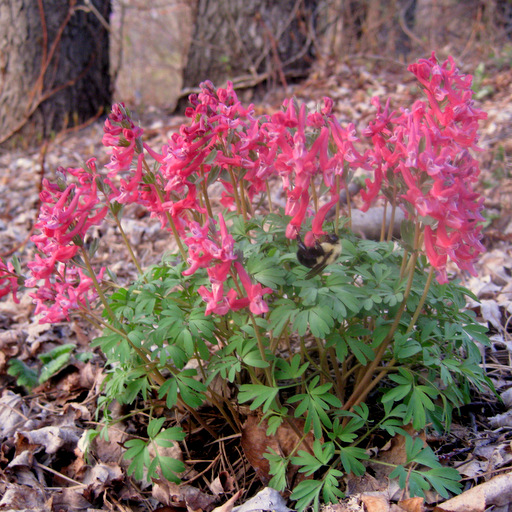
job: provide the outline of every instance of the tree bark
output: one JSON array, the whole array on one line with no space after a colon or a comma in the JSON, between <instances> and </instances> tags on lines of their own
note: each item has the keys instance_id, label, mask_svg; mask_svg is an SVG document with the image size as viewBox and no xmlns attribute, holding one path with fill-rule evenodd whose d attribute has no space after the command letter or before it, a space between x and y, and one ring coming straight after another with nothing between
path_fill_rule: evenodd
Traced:
<instances>
[{"instance_id":1,"label":"tree bark","mask_svg":"<svg viewBox=\"0 0 512 512\"><path fill-rule=\"evenodd\" d=\"M315 17L315 8L320 1L317 0L224 0L198 0L195 26L184 75L184 87L197 87L201 81L209 79L216 85L220 85L229 79L251 86L265 81L271 84L282 83L289 77L306 76L314 59L313 50Z\"/></svg>"},{"instance_id":2,"label":"tree bark","mask_svg":"<svg viewBox=\"0 0 512 512\"><path fill-rule=\"evenodd\" d=\"M4 0L0 0L0 144L9 138L11 143L30 142L46 138L66 128L80 124L97 114L100 109L110 104L112 95L109 71L109 44L108 33L103 24L108 23L110 12L110 0Z\"/></svg>"}]
</instances>

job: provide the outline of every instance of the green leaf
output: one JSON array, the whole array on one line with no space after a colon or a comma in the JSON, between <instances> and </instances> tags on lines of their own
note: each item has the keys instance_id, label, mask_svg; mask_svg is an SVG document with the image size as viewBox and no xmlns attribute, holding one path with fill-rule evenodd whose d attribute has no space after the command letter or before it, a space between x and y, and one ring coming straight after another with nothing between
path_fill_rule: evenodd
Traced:
<instances>
[{"instance_id":1,"label":"green leaf","mask_svg":"<svg viewBox=\"0 0 512 512\"><path fill-rule=\"evenodd\" d=\"M149 454L146 441L138 439L133 439L126 442L125 445L128 448L122 457L128 460L132 460L127 470L128 475L133 475L137 479L142 481L144 474L144 467L149 465Z\"/></svg>"},{"instance_id":2,"label":"green leaf","mask_svg":"<svg viewBox=\"0 0 512 512\"><path fill-rule=\"evenodd\" d=\"M477 323L473 323L464 326L464 330L470 337L486 346L489 346L490 342L488 337L486 333L488 332L488 328Z\"/></svg>"},{"instance_id":3,"label":"green leaf","mask_svg":"<svg viewBox=\"0 0 512 512\"><path fill-rule=\"evenodd\" d=\"M296 330L299 336L304 336L308 330L309 322L309 313L306 309L306 311L299 311L294 320L293 321L293 329Z\"/></svg>"},{"instance_id":4,"label":"green leaf","mask_svg":"<svg viewBox=\"0 0 512 512\"><path fill-rule=\"evenodd\" d=\"M319 439L322 435L322 425L328 428L332 428L332 423L329 417L326 413L331 407L341 408L341 402L337 397L327 392L332 386L331 382L317 387L319 379L318 375L312 379L307 388L308 393L294 395L288 399L288 403L294 403L300 400L300 404L295 409L294 416L299 417L306 413L305 421L304 432L308 432L313 427L315 438Z\"/></svg>"},{"instance_id":5,"label":"green leaf","mask_svg":"<svg viewBox=\"0 0 512 512\"><path fill-rule=\"evenodd\" d=\"M175 377L178 382L178 387L179 393L183 401L188 405L194 408L197 408L203 404L205 397L206 385L203 383L191 377L192 371L195 375L195 370L187 372L185 370L175 376Z\"/></svg>"},{"instance_id":6,"label":"green leaf","mask_svg":"<svg viewBox=\"0 0 512 512\"><path fill-rule=\"evenodd\" d=\"M288 465L288 460L275 452L272 448L268 448L270 453L266 452L263 455L269 462L270 467L269 472L272 476L268 486L280 492L284 491L287 485L286 472Z\"/></svg>"},{"instance_id":7,"label":"green leaf","mask_svg":"<svg viewBox=\"0 0 512 512\"><path fill-rule=\"evenodd\" d=\"M409 394L412 388L412 384L404 384L395 387L384 394L381 399L382 403L395 402L401 400Z\"/></svg>"},{"instance_id":8,"label":"green leaf","mask_svg":"<svg viewBox=\"0 0 512 512\"><path fill-rule=\"evenodd\" d=\"M103 352L108 355L108 353L114 349L123 338L118 333L112 333L114 334L104 335L96 338L90 343L91 348L100 347Z\"/></svg>"},{"instance_id":9,"label":"green leaf","mask_svg":"<svg viewBox=\"0 0 512 512\"><path fill-rule=\"evenodd\" d=\"M300 364L301 358L299 354L295 354L290 362L284 359L280 358L276 359L275 364L276 368L275 371L275 376L277 380L299 379L304 373L309 366L307 362L301 365Z\"/></svg>"},{"instance_id":10,"label":"green leaf","mask_svg":"<svg viewBox=\"0 0 512 512\"><path fill-rule=\"evenodd\" d=\"M313 450L314 454L301 450L298 451L298 455L291 459L292 464L300 466L299 472L304 473L308 476L310 476L323 466L329 464L334 454L334 445L332 442L322 443L317 438L313 444Z\"/></svg>"},{"instance_id":11,"label":"green leaf","mask_svg":"<svg viewBox=\"0 0 512 512\"><path fill-rule=\"evenodd\" d=\"M422 473L424 476L434 489L438 493L444 498L446 499L450 497L450 493L458 494L462 488L460 481L461 476L455 468L438 467Z\"/></svg>"},{"instance_id":12,"label":"green leaf","mask_svg":"<svg viewBox=\"0 0 512 512\"><path fill-rule=\"evenodd\" d=\"M355 338L350 337L346 337L346 341L352 351L357 359L362 365L366 365L368 361L372 361L375 357L375 354L372 348L363 341Z\"/></svg>"},{"instance_id":13,"label":"green leaf","mask_svg":"<svg viewBox=\"0 0 512 512\"><path fill-rule=\"evenodd\" d=\"M296 501L295 508L300 511L305 510L313 501L313 507L316 512L319 508L319 496L323 486L324 485L322 481L312 480L304 480L297 485L290 496L290 499Z\"/></svg>"},{"instance_id":14,"label":"green leaf","mask_svg":"<svg viewBox=\"0 0 512 512\"><path fill-rule=\"evenodd\" d=\"M154 437L154 441L161 447L171 447L177 442L182 441L186 438L186 434L181 427L170 427L160 432Z\"/></svg>"},{"instance_id":15,"label":"green leaf","mask_svg":"<svg viewBox=\"0 0 512 512\"><path fill-rule=\"evenodd\" d=\"M76 348L76 344L64 344L60 345L49 351L41 354L38 357L43 364L50 363L57 358L63 355L67 355L69 356L72 351Z\"/></svg>"},{"instance_id":16,"label":"green leaf","mask_svg":"<svg viewBox=\"0 0 512 512\"><path fill-rule=\"evenodd\" d=\"M158 456L158 462L162 472L162 476L167 480L179 484L181 483L181 479L176 475L183 472L184 472L186 468L183 462L174 458L167 456Z\"/></svg>"},{"instance_id":17,"label":"green leaf","mask_svg":"<svg viewBox=\"0 0 512 512\"><path fill-rule=\"evenodd\" d=\"M269 328L273 333L276 338L280 337L284 329L289 323L293 321L297 313L297 308L295 303L289 299L279 299L274 302L274 309L270 312L269 321Z\"/></svg>"},{"instance_id":18,"label":"green leaf","mask_svg":"<svg viewBox=\"0 0 512 512\"><path fill-rule=\"evenodd\" d=\"M323 498L325 503L335 503L344 498L344 494L339 488L340 483L344 475L341 471L331 468L324 476L324 485L322 491Z\"/></svg>"},{"instance_id":19,"label":"green leaf","mask_svg":"<svg viewBox=\"0 0 512 512\"><path fill-rule=\"evenodd\" d=\"M242 356L242 360L247 366L257 368L267 368L270 364L266 361L262 360L260 352L256 349Z\"/></svg>"},{"instance_id":20,"label":"green leaf","mask_svg":"<svg viewBox=\"0 0 512 512\"><path fill-rule=\"evenodd\" d=\"M410 436L406 436L405 441L405 449L408 463L413 462L432 468L440 467L440 464L436 456L430 447L425 445L423 440L417 437L413 438Z\"/></svg>"},{"instance_id":21,"label":"green leaf","mask_svg":"<svg viewBox=\"0 0 512 512\"><path fill-rule=\"evenodd\" d=\"M299 470L299 472L304 473L308 476L310 476L316 471L323 466L323 463L320 461L313 455L300 449L297 456L291 458L292 464L302 466Z\"/></svg>"},{"instance_id":22,"label":"green leaf","mask_svg":"<svg viewBox=\"0 0 512 512\"><path fill-rule=\"evenodd\" d=\"M344 305L347 309L356 314L360 312L362 305L360 301L359 293L356 286L351 285L347 285L345 286L330 286L328 289L329 293L335 296L338 301ZM336 306L332 309L342 312L339 308L339 306ZM349 316L346 310L342 316L343 317Z\"/></svg>"},{"instance_id":23,"label":"green leaf","mask_svg":"<svg viewBox=\"0 0 512 512\"><path fill-rule=\"evenodd\" d=\"M340 456L343 467L347 473L353 473L357 476L360 476L364 474L366 470L365 466L359 461L364 460L368 460L369 456L364 449L358 447L352 446L340 447Z\"/></svg>"},{"instance_id":24,"label":"green leaf","mask_svg":"<svg viewBox=\"0 0 512 512\"><path fill-rule=\"evenodd\" d=\"M319 305L318 307L314 307L309 310L309 327L311 332L315 337L320 338L324 338L330 331L334 325L334 321L329 311Z\"/></svg>"},{"instance_id":25,"label":"green leaf","mask_svg":"<svg viewBox=\"0 0 512 512\"><path fill-rule=\"evenodd\" d=\"M177 380L173 377L169 377L163 385L161 385L158 391L158 397L161 399L167 395L166 402L167 408L171 409L177 404L178 392L178 385Z\"/></svg>"},{"instance_id":26,"label":"green leaf","mask_svg":"<svg viewBox=\"0 0 512 512\"><path fill-rule=\"evenodd\" d=\"M247 261L247 269L254 279L266 287L276 289L285 284L286 282L284 277L286 273L284 268L279 263L278 259L274 257L268 257L262 258L260 253L259 254Z\"/></svg>"},{"instance_id":27,"label":"green leaf","mask_svg":"<svg viewBox=\"0 0 512 512\"><path fill-rule=\"evenodd\" d=\"M414 471L409 474L409 478L408 482L409 486L409 491L412 497L416 496L425 497L424 491L429 490L430 486L425 477L423 473Z\"/></svg>"},{"instance_id":28,"label":"green leaf","mask_svg":"<svg viewBox=\"0 0 512 512\"><path fill-rule=\"evenodd\" d=\"M330 334L326 339L326 347L329 348L333 345L336 353L336 356L339 362L343 362L348 354L348 346L343 338L340 333L336 331Z\"/></svg>"},{"instance_id":29,"label":"green leaf","mask_svg":"<svg viewBox=\"0 0 512 512\"><path fill-rule=\"evenodd\" d=\"M9 359L9 367L7 373L12 376L16 377L18 385L28 388L30 390L38 384L38 376L36 372L30 368L22 361L18 359Z\"/></svg>"},{"instance_id":30,"label":"green leaf","mask_svg":"<svg viewBox=\"0 0 512 512\"><path fill-rule=\"evenodd\" d=\"M275 388L257 384L246 384L240 386L240 390L238 395L238 399L240 403L251 401L253 401L249 409L254 410L263 405L262 410L263 412L267 412L273 403L280 388Z\"/></svg>"},{"instance_id":31,"label":"green leaf","mask_svg":"<svg viewBox=\"0 0 512 512\"><path fill-rule=\"evenodd\" d=\"M149 421L147 428L147 432L149 437L152 438L156 437L166 419L165 417L160 417L162 418L153 419Z\"/></svg>"},{"instance_id":32,"label":"green leaf","mask_svg":"<svg viewBox=\"0 0 512 512\"><path fill-rule=\"evenodd\" d=\"M72 350L73 350L77 347L73 344L65 344L38 356L43 363L39 377L39 383L46 382L51 377L57 373L66 366L70 359Z\"/></svg>"}]
</instances>

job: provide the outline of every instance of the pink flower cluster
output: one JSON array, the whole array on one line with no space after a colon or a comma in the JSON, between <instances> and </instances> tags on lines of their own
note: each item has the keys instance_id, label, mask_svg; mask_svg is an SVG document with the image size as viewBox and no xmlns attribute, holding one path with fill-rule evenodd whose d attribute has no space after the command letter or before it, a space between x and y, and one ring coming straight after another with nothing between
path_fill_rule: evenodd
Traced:
<instances>
[{"instance_id":1,"label":"pink flower cluster","mask_svg":"<svg viewBox=\"0 0 512 512\"><path fill-rule=\"evenodd\" d=\"M97 296L92 279L71 262L83 244L85 235L91 226L101 224L108 210L107 206L99 206L100 200L98 196L97 181L98 176L94 158L87 162L88 169L59 168L59 172L66 178L68 174L77 180L63 188L44 180L41 196L42 204L38 221L35 226L41 232L31 237L39 252L28 265L32 276L24 283L28 287L37 287L36 293L31 294L36 304L36 314L44 313L40 323L53 322L69 319L69 313L95 300ZM98 279L102 278L104 268L99 273Z\"/></svg>"},{"instance_id":2,"label":"pink flower cluster","mask_svg":"<svg viewBox=\"0 0 512 512\"><path fill-rule=\"evenodd\" d=\"M375 120L364 133L373 143L371 158L374 171L374 181L367 180L367 190L362 193L367 207L380 194L390 197L394 197L410 218L423 220L425 224L425 248L428 259L438 272L438 281L447 282L446 267L448 257L462 269L475 274L473 262L484 249L481 243L482 200L473 188L479 174L478 162L470 155L469 149L477 150L478 122L487 115L473 106L471 86L472 76L460 74L451 58L439 65L433 53L430 59L423 59L409 66L409 70L417 77L424 89L428 102L416 101L410 110L402 109L399 114L389 111L389 104L383 109L377 99L373 100L378 109Z\"/></svg>"},{"instance_id":3,"label":"pink flower cluster","mask_svg":"<svg viewBox=\"0 0 512 512\"><path fill-rule=\"evenodd\" d=\"M283 110L264 118L261 127L264 138L264 146L259 151L260 156L259 169L265 171L265 177L274 176L280 178L287 199L284 213L292 217L286 232L288 238L295 239L300 232L306 216L313 215L312 230L305 235L304 240L307 246L314 245L317 238L325 233L323 226L327 213L338 201L341 187L345 183L344 178L349 170L367 166L367 157L356 150L353 143L358 141L353 123L343 128L331 112L333 104L332 99L325 97L323 107L317 112L307 112L305 104L298 107L293 100L285 100ZM315 212L311 212L312 190L322 185L327 188L330 199ZM308 142L313 137L313 143Z\"/></svg>"},{"instance_id":4,"label":"pink flower cluster","mask_svg":"<svg viewBox=\"0 0 512 512\"><path fill-rule=\"evenodd\" d=\"M235 261L237 257L234 252L234 241L227 229L223 216L219 215L220 232L213 230L215 242L208 235L210 228L207 223L202 227L197 224L192 226L191 236L187 237L186 242L189 249L191 267L182 273L186 275L191 275L200 267L206 268L211 284L211 291L204 286L199 287L198 292L207 304L205 315L212 313L223 315L231 310L235 311L249 306L251 313L260 314L268 311L268 306L263 300L263 295L273 292L270 288L262 288L260 284L252 284L249 276L240 262ZM236 290L231 288L225 293L225 283L229 275L233 275L232 270L233 261L239 279L246 293L245 297L239 298Z\"/></svg>"},{"instance_id":5,"label":"pink flower cluster","mask_svg":"<svg viewBox=\"0 0 512 512\"><path fill-rule=\"evenodd\" d=\"M5 263L0 257L0 298L12 293L14 302L19 304L19 300L17 296L18 290L18 278L12 262Z\"/></svg>"},{"instance_id":6,"label":"pink flower cluster","mask_svg":"<svg viewBox=\"0 0 512 512\"><path fill-rule=\"evenodd\" d=\"M111 197L119 202L138 202L144 204L165 226L171 218L178 233L189 249L188 260L190 267L183 274L190 275L199 268L207 268L212 288L201 287L200 292L207 305L207 312L222 314L248 305L253 313L265 312L269 308L260 297L272 290L250 284L249 277L239 263L232 267L234 259L233 244L222 217L218 220L220 231L215 230L216 221L210 218L204 205L204 189L216 180L223 188L220 201L224 207L251 215L256 197L265 192L269 178L281 180L287 199L285 213L292 217L287 232L288 238L296 238L307 215L311 215L311 186L328 186L330 200L316 210L312 231L305 236L305 242L311 246L323 232L323 222L328 211L338 200L340 190L335 178L350 169L365 165L365 158L356 151L353 144L356 140L354 127L342 128L332 113L332 100L325 98L324 106L319 112L307 113L305 105L299 107L292 101L284 101L283 110L269 116L255 117L252 104L246 108L241 105L231 83L224 89L215 89L209 81L201 83L201 93L190 97L191 107L185 111L191 122L182 125L158 153L141 141L141 134L127 115L123 105L115 106L105 126L104 144L113 145L109 179L119 172L120 186L112 179L108 183L114 192ZM238 274L245 296L240 298L233 287L226 292L225 283L229 275ZM158 173L149 173L141 147L159 164ZM137 154L137 166L130 170L125 157L129 150L132 158ZM206 219L201 227L196 220L198 212ZM313 135L317 136L312 145L306 141ZM337 148L331 155L329 143ZM126 141L139 141L129 145Z\"/></svg>"}]
</instances>

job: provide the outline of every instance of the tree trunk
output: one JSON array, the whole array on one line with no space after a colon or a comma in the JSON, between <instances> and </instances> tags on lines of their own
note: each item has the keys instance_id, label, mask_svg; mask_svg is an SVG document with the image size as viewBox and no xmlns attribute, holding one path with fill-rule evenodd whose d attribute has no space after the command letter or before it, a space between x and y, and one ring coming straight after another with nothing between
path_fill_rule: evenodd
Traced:
<instances>
[{"instance_id":1,"label":"tree trunk","mask_svg":"<svg viewBox=\"0 0 512 512\"><path fill-rule=\"evenodd\" d=\"M216 85L220 85L228 79L235 81L235 85L250 86L264 82L285 84L287 77L306 76L314 59L313 53L315 8L319 0L224 0L198 0L195 26L184 75L184 87L197 87L200 82L209 79Z\"/></svg>"},{"instance_id":2,"label":"tree trunk","mask_svg":"<svg viewBox=\"0 0 512 512\"><path fill-rule=\"evenodd\" d=\"M110 0L10 0L0 0L0 144L10 138L10 143L29 142L46 138L66 128L80 124L96 115L102 107L107 107L111 101L111 88L109 70L109 47L108 32L101 23L108 23L110 12Z\"/></svg>"}]
</instances>

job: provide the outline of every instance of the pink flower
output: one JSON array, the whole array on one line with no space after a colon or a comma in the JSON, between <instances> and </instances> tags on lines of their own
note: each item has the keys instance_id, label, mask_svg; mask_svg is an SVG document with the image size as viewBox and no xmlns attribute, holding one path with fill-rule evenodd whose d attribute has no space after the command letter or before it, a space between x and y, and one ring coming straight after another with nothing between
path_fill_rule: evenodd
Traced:
<instances>
[{"instance_id":1,"label":"pink flower","mask_svg":"<svg viewBox=\"0 0 512 512\"><path fill-rule=\"evenodd\" d=\"M123 103L113 104L111 113L106 120L104 124L104 135L102 141L105 146L110 147L111 161L106 167L111 170L109 177L115 176L119 172L129 170L134 154L142 152L142 138L143 130L135 125L131 119Z\"/></svg>"},{"instance_id":2,"label":"pink flower","mask_svg":"<svg viewBox=\"0 0 512 512\"><path fill-rule=\"evenodd\" d=\"M93 280L80 269L76 267L65 269L62 263L58 273L56 273L52 279L46 278L44 286L39 287L35 293L30 294L36 305L35 314L43 314L40 323L52 323L70 320L70 315L82 309L87 310L90 306L98 297ZM97 279L100 283L106 268L102 268L97 276Z\"/></svg>"},{"instance_id":3,"label":"pink flower","mask_svg":"<svg viewBox=\"0 0 512 512\"><path fill-rule=\"evenodd\" d=\"M0 257L0 298L12 293L13 299L15 303L19 303L19 300L17 296L18 290L18 279L13 265L10 261L6 264Z\"/></svg>"},{"instance_id":4,"label":"pink flower","mask_svg":"<svg viewBox=\"0 0 512 512\"><path fill-rule=\"evenodd\" d=\"M79 178L79 184L71 183L63 191L49 184L47 180L43 180L43 189L41 193L42 204L38 221L35 226L41 230L47 238L52 240L58 245L63 246L72 242L76 243L83 238L90 227L101 223L108 210L107 206L96 208L100 201L98 194L94 162L89 162L92 166L91 170L58 168L63 175L70 174ZM40 236L36 235L32 239L37 244L42 241ZM42 246L46 246L48 242L44 241ZM43 248L38 245L39 250Z\"/></svg>"},{"instance_id":5,"label":"pink flower","mask_svg":"<svg viewBox=\"0 0 512 512\"><path fill-rule=\"evenodd\" d=\"M263 299L263 295L272 293L272 289L268 287L264 288L259 284L252 284L249 276L240 262L235 262L235 267L241 282L246 292L249 302L249 306L251 313L259 315L268 312L269 309L267 304Z\"/></svg>"},{"instance_id":6,"label":"pink flower","mask_svg":"<svg viewBox=\"0 0 512 512\"><path fill-rule=\"evenodd\" d=\"M216 232L212 240L209 236L209 230L210 224L208 220L202 228L195 222L190 222L189 226L192 236L185 238L185 243L189 248L189 256L188 260L190 267L183 272L183 275L190 275L200 268L209 268L214 261L214 267L220 263L225 263L223 269L227 269L222 280L225 280L226 276L232 261L236 259L234 251L234 241L227 229L223 216L219 214L219 219L220 231ZM220 279L217 275L215 279Z\"/></svg>"}]
</instances>

